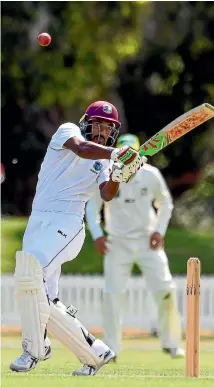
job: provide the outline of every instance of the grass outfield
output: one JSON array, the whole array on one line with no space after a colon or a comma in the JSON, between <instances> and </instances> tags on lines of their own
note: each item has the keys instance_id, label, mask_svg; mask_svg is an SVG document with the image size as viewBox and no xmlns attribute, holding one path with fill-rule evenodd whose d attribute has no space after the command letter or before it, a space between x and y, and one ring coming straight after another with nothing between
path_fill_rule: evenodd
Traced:
<instances>
[{"instance_id":1,"label":"grass outfield","mask_svg":"<svg viewBox=\"0 0 214 387\"><path fill-rule=\"evenodd\" d=\"M214 274L214 262L213 258L214 254L214 232L204 234L199 232L181 229L169 228L165 240L165 245L169 260L172 273L181 274L186 274L186 265L187 259L191 256L196 256L201 260L202 272L204 274ZM23 235L26 224L26 218L11 218L2 220L2 273L14 272L14 259L15 251L20 249ZM102 273L102 257L95 252L89 232L87 232L86 239L82 251L76 259L63 265L63 273L78 273L85 274ZM135 269L135 273L139 272Z\"/></svg>"},{"instance_id":2,"label":"grass outfield","mask_svg":"<svg viewBox=\"0 0 214 387\"><path fill-rule=\"evenodd\" d=\"M9 370L8 366L13 359L20 355L20 351L18 347L21 343L15 338L4 337L2 341L2 387L69 387L73 386L78 387L116 387L120 386L125 387L136 387L140 386L153 387L170 387L213 386L214 380L214 350L212 340L205 340L201 341L201 366L199 379L190 379L185 378L185 359L171 359L168 355L164 354L158 349L159 345L158 339L135 339L123 341L123 348L117 364L111 363L103 367L95 377L71 377L72 370L79 368L80 363L76 359L68 350L63 348L58 342L53 342L53 355L51 359L45 362L41 362L34 370L29 373L13 373Z\"/></svg>"}]
</instances>

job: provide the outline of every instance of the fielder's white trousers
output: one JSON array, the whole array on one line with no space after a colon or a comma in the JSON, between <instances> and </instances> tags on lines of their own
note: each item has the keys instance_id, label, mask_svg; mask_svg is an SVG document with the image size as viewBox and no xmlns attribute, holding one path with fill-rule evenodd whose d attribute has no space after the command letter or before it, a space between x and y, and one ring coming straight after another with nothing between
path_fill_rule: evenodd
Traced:
<instances>
[{"instance_id":1,"label":"fielder's white trousers","mask_svg":"<svg viewBox=\"0 0 214 387\"><path fill-rule=\"evenodd\" d=\"M133 263L137 263L143 273L144 278L150 291L152 292L158 307L159 331L162 348L178 348L180 341L180 321L175 302L175 286L169 268L167 257L163 249L153 250L150 247L150 240L149 236L145 236L139 239L124 239L108 236L108 251L104 258L104 272L105 280L103 298L103 316L104 338L105 342L118 354L120 350L121 329L123 309L125 302L125 294Z\"/></svg>"},{"instance_id":2,"label":"fielder's white trousers","mask_svg":"<svg viewBox=\"0 0 214 387\"><path fill-rule=\"evenodd\" d=\"M55 299L58 295L58 283L61 270L61 266L64 262L73 260L79 253L84 242L85 236L85 228L81 216L77 214L67 213L44 212L36 211L30 216L24 236L22 250L31 254L39 261L43 269L44 278L48 295L51 300Z\"/></svg>"}]
</instances>

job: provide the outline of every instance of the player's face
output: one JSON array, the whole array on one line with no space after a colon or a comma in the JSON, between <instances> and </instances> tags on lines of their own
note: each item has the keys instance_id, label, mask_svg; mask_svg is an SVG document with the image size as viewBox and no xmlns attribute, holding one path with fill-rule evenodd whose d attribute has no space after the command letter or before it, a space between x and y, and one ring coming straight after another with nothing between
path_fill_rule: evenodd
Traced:
<instances>
[{"instance_id":1,"label":"player's face","mask_svg":"<svg viewBox=\"0 0 214 387\"><path fill-rule=\"evenodd\" d=\"M92 122L92 129L91 138L93 142L105 145L108 139L112 132L113 126L114 125L109 122L104 120L100 120L100 121L97 120Z\"/></svg>"}]
</instances>

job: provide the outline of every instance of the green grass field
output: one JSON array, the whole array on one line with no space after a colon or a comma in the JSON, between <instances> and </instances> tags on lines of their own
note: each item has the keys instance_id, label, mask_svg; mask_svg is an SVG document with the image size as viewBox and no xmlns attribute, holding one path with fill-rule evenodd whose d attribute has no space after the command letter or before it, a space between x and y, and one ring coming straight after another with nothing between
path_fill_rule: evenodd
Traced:
<instances>
[{"instance_id":1,"label":"green grass field","mask_svg":"<svg viewBox=\"0 0 214 387\"><path fill-rule=\"evenodd\" d=\"M79 368L80 363L75 358L68 350L63 348L58 342L53 342L53 355L51 359L45 362L40 362L34 370L29 373L23 373L19 374L11 372L8 367L11 361L21 354L18 348L21 341L17 338L3 337L2 342L2 387L68 387L72 386L79 387L114 387L118 386L127 387L136 387L140 386L153 387L169 387L177 386L181 387L202 386L214 386L214 346L213 341L206 339L201 340L201 367L199 379L185 378L185 359L172 359L167 355L162 353L159 349L159 344L158 339L149 338L135 339L124 339L122 347L122 351L117 364L111 363L103 367L95 377L73 377L71 374L74 369Z\"/></svg>"},{"instance_id":2,"label":"green grass field","mask_svg":"<svg viewBox=\"0 0 214 387\"><path fill-rule=\"evenodd\" d=\"M194 256L198 257L201 260L202 274L214 274L214 262L213 258L214 254L214 232L210 230L210 233L200 233L193 230L176 229L170 227L165 238L165 247L169 258L170 268L173 273L186 275L186 263L189 257ZM3 219L1 226L2 257L1 264L2 273L14 272L15 256L15 251L21 248L22 239L27 220L26 218L11 218L7 219ZM82 250L76 259L63 265L62 270L63 273L75 273L86 274L102 273L102 256L96 253L88 231L86 234L86 239ZM133 272L140 273L136 268Z\"/></svg>"}]
</instances>

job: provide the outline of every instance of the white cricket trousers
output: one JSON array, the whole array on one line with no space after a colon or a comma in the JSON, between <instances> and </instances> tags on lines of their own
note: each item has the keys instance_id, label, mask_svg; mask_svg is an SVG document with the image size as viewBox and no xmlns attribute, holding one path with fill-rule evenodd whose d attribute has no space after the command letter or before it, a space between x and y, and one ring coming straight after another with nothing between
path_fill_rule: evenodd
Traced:
<instances>
[{"instance_id":1,"label":"white cricket trousers","mask_svg":"<svg viewBox=\"0 0 214 387\"><path fill-rule=\"evenodd\" d=\"M64 262L73 260L79 253L84 242L85 236L85 227L81 217L79 214L55 212L50 212L34 211L30 217L27 226L23 239L23 243L22 250L31 254L39 261L43 269L45 283L48 295L51 300L55 299L58 295L58 283L61 271L61 266Z\"/></svg>"},{"instance_id":2,"label":"white cricket trousers","mask_svg":"<svg viewBox=\"0 0 214 387\"><path fill-rule=\"evenodd\" d=\"M177 311L175 299L175 286L169 268L168 259L163 249L153 250L150 247L150 240L149 236L145 236L138 239L124 239L108 236L107 241L108 251L104 258L104 275L105 279L103 297L103 317L104 339L107 345L111 347L117 355L120 350L122 319L123 311L125 303L125 294L133 263L137 263L143 273L144 278L157 303L158 311L159 332L162 348L178 348L181 334L180 329L180 319Z\"/></svg>"}]
</instances>

